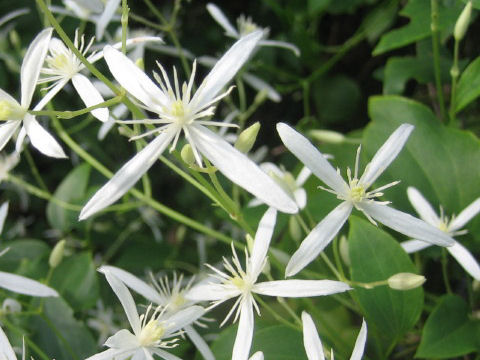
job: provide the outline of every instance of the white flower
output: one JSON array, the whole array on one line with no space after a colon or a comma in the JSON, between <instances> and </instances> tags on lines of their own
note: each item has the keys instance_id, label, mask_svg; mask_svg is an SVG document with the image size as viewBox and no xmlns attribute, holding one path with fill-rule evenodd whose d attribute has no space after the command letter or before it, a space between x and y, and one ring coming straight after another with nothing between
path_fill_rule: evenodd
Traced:
<instances>
[{"instance_id":1,"label":"white flower","mask_svg":"<svg viewBox=\"0 0 480 360\"><path fill-rule=\"evenodd\" d=\"M270 162L266 162L261 164L260 163L260 168L275 180L296 203L300 210L306 207L307 195L305 190L302 186L311 174L311 170L304 166L296 178L294 178L291 173ZM249 202L249 206L256 206L263 203L260 199L256 198Z\"/></svg>"},{"instance_id":2,"label":"white flower","mask_svg":"<svg viewBox=\"0 0 480 360\"><path fill-rule=\"evenodd\" d=\"M413 129L413 125L405 124L401 125L387 140L377 152L371 161L366 167L362 176L358 179L360 147L358 148L353 179L350 169L347 169L348 183L340 176L340 170L336 171L318 150L304 137L286 124L278 123L277 129L284 144L293 154L321 180L329 187L321 188L334 194L343 202L333 210L311 231L291 258L286 270L286 276L293 276L306 266L326 247L338 232L346 221L354 207L364 213L371 222L376 224L375 220L403 234L442 246L448 246L453 244L453 239L445 233L417 218L387 206L388 201L381 202L374 199L384 195L381 191L398 183L398 181L382 186L372 191L368 191L374 182L398 155Z\"/></svg>"},{"instance_id":3,"label":"white flower","mask_svg":"<svg viewBox=\"0 0 480 360\"><path fill-rule=\"evenodd\" d=\"M407 194L410 202L422 219L426 222L439 229L452 237L465 234L468 230L459 230L480 212L480 198L478 198L463 210L457 217L453 216L450 219L445 216L442 207L440 207L440 218L435 212L430 204L415 187L408 187ZM480 266L469 250L455 240L454 245L446 248L450 253L467 272L475 279L480 281ZM425 242L417 239L413 239L400 244L408 254L421 250L430 246L431 244Z\"/></svg>"},{"instance_id":4,"label":"white flower","mask_svg":"<svg viewBox=\"0 0 480 360\"><path fill-rule=\"evenodd\" d=\"M17 360L17 358L13 349L6 335L1 327L0 328L0 358L3 360ZM25 358L25 346L23 346L23 353L22 360L26 359Z\"/></svg>"},{"instance_id":5,"label":"white flower","mask_svg":"<svg viewBox=\"0 0 480 360\"><path fill-rule=\"evenodd\" d=\"M313 320L309 314L305 310L302 314L304 345L308 360L325 360L323 347ZM357 337L353 351L350 360L360 360L363 355L367 337L367 329L366 322L362 321L361 329ZM332 348L330 359L333 359L333 350Z\"/></svg>"},{"instance_id":6,"label":"white flower","mask_svg":"<svg viewBox=\"0 0 480 360\"><path fill-rule=\"evenodd\" d=\"M183 274L178 277L175 273L171 287L167 277L161 278L158 282L152 275L153 285L152 287L134 275L122 269L112 266L103 266L98 270L104 273L109 273L113 275L131 289L140 294L152 303L159 305L165 308L165 314L173 314L192 306L197 303L187 298L189 292L194 278L185 285L183 282ZM202 355L205 360L214 360L215 358L209 347L200 335L194 328L191 323L183 329L187 335L192 341Z\"/></svg>"},{"instance_id":7,"label":"white flower","mask_svg":"<svg viewBox=\"0 0 480 360\"><path fill-rule=\"evenodd\" d=\"M219 136L207 128L207 126L231 126L233 125L201 119L213 115L215 108L214 104L227 95L231 89L219 95L218 94L233 77L248 58L261 36L261 32L255 32L237 41L218 62L199 87L196 93L191 96L195 71L195 62L189 82L180 88L175 70L173 89L163 68L159 66L163 76L163 80L155 73L155 77L160 84L160 88L156 85L128 58L111 47L106 47L104 51L107 63L116 80L149 111L157 114L158 118L141 120L132 120L124 123L157 124L161 126L132 139L136 139L152 134L159 135L123 166L87 203L80 214L80 219L85 219L114 202L130 189L153 164L168 146L173 142L169 149L174 149L182 131L192 147L198 165L202 166L201 153L205 156L216 168L232 181L263 200L268 204L284 212L293 213L299 210L295 204L274 181L246 156L234 148Z\"/></svg>"},{"instance_id":8,"label":"white flower","mask_svg":"<svg viewBox=\"0 0 480 360\"><path fill-rule=\"evenodd\" d=\"M160 306L154 309L150 305L144 314L139 316L133 298L125 285L113 275L108 272L104 272L107 280L123 306L124 310L132 329L133 333L126 329L122 329L108 339L104 344L111 348L88 358L87 360L104 360L116 358L127 358L131 356L136 360L152 360L155 354L166 360L177 360L180 359L164 350L175 347L178 340L177 336L181 334L179 330L191 323L204 314L204 309L199 306L193 306L178 312L170 316L166 316L165 309Z\"/></svg>"},{"instance_id":9,"label":"white flower","mask_svg":"<svg viewBox=\"0 0 480 360\"><path fill-rule=\"evenodd\" d=\"M4 124L0 125L0 149L1 151L22 123L23 125L17 140L16 148L19 153L26 134L30 138L32 145L45 155L58 158L65 158L66 156L62 149L55 139L38 123L34 116L28 113L42 65L48 49L48 45L52 34L52 28L47 28L40 33L32 42L27 50L21 68L21 101L19 103L7 93L0 89L0 120L7 120ZM41 101L33 110L40 110L43 105Z\"/></svg>"},{"instance_id":10,"label":"white flower","mask_svg":"<svg viewBox=\"0 0 480 360\"><path fill-rule=\"evenodd\" d=\"M217 6L212 3L207 4L207 9L216 22L225 30L225 35L238 39L251 33L252 32L260 30L262 31L264 40L262 40L257 44L260 46L269 46L285 48L291 50L296 56L300 56L300 50L294 45L290 43L281 41L267 40L269 32L269 28L260 28L254 23L250 17L246 17L242 15L237 19L237 29L231 24L225 15Z\"/></svg>"},{"instance_id":11,"label":"white flower","mask_svg":"<svg viewBox=\"0 0 480 360\"><path fill-rule=\"evenodd\" d=\"M259 315L259 308L253 296L254 293L262 295L285 297L306 297L328 295L350 290L349 286L343 282L328 280L290 280L259 282L257 280L267 261L267 254L276 219L276 211L270 208L261 219L255 238L252 251L250 257L246 249L246 262L245 271L240 262L232 243L233 258L231 263L224 258L224 265L226 272L221 271L209 265L221 283L212 283L198 285L192 288L188 295L190 299L197 301L212 301L212 307L232 298L237 298L231 309L223 321L222 326L235 312L234 321L240 319L232 356L232 360L247 360L253 338L254 322L254 308Z\"/></svg>"}]
</instances>

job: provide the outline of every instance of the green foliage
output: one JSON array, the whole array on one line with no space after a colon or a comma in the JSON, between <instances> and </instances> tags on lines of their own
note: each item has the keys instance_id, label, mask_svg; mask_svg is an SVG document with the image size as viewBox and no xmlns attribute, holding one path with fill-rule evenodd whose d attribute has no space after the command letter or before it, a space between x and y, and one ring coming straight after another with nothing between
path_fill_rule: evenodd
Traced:
<instances>
[{"instance_id":1,"label":"green foliage","mask_svg":"<svg viewBox=\"0 0 480 360\"><path fill-rule=\"evenodd\" d=\"M456 96L455 102L456 106L456 113L464 108L469 104L480 96L480 56L473 61L469 65L462 74L459 81Z\"/></svg>"}]
</instances>

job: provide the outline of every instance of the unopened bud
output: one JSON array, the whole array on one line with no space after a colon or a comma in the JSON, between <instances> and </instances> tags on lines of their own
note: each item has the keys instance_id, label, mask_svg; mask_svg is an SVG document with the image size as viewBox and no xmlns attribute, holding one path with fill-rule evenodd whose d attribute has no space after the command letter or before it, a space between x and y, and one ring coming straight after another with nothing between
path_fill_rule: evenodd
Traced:
<instances>
[{"instance_id":1,"label":"unopened bud","mask_svg":"<svg viewBox=\"0 0 480 360\"><path fill-rule=\"evenodd\" d=\"M192 148L190 144L185 144L182 148L181 152L180 154L183 161L190 166L194 165L195 161L195 157Z\"/></svg>"},{"instance_id":2,"label":"unopened bud","mask_svg":"<svg viewBox=\"0 0 480 360\"><path fill-rule=\"evenodd\" d=\"M260 123L256 122L241 132L235 144L235 148L241 152L245 154L250 151L254 144L260 128Z\"/></svg>"},{"instance_id":3,"label":"unopened bud","mask_svg":"<svg viewBox=\"0 0 480 360\"><path fill-rule=\"evenodd\" d=\"M298 242L301 240L302 232L300 225L298 222L298 221L294 216L290 216L289 221L289 231L290 235L294 240L294 241Z\"/></svg>"},{"instance_id":4,"label":"unopened bud","mask_svg":"<svg viewBox=\"0 0 480 360\"><path fill-rule=\"evenodd\" d=\"M135 62L135 63L137 66L139 68L144 71L145 69L144 59L142 58L138 58Z\"/></svg>"},{"instance_id":5,"label":"unopened bud","mask_svg":"<svg viewBox=\"0 0 480 360\"><path fill-rule=\"evenodd\" d=\"M268 92L266 89L262 89L262 90L258 92L254 100L255 103L258 104L262 104L268 97Z\"/></svg>"},{"instance_id":6,"label":"unopened bud","mask_svg":"<svg viewBox=\"0 0 480 360\"><path fill-rule=\"evenodd\" d=\"M309 130L309 135L314 139L322 142L336 144L340 144L344 142L345 138L345 136L341 133L329 130L311 130L310 132Z\"/></svg>"},{"instance_id":7,"label":"unopened bud","mask_svg":"<svg viewBox=\"0 0 480 360\"><path fill-rule=\"evenodd\" d=\"M468 28L470 20L472 9L472 1L469 1L464 8L457 21L455 25L454 32L454 37L456 41L459 41L463 39Z\"/></svg>"},{"instance_id":8,"label":"unopened bud","mask_svg":"<svg viewBox=\"0 0 480 360\"><path fill-rule=\"evenodd\" d=\"M411 273L398 273L388 278L388 286L393 289L400 290L408 290L416 288L422 285L426 280L424 276Z\"/></svg>"},{"instance_id":9,"label":"unopened bud","mask_svg":"<svg viewBox=\"0 0 480 360\"><path fill-rule=\"evenodd\" d=\"M16 30L11 30L9 33L9 38L13 46L18 49L21 49L22 45L21 44L21 40L19 35Z\"/></svg>"},{"instance_id":10,"label":"unopened bud","mask_svg":"<svg viewBox=\"0 0 480 360\"><path fill-rule=\"evenodd\" d=\"M65 245L66 241L65 240L61 240L56 244L51 253L49 259L49 264L51 268L56 268L61 262L63 258L64 254Z\"/></svg>"},{"instance_id":11,"label":"unopened bud","mask_svg":"<svg viewBox=\"0 0 480 360\"><path fill-rule=\"evenodd\" d=\"M349 247L348 242L346 236L343 235L340 237L339 248L340 255L344 263L348 266L352 265L351 264L349 253Z\"/></svg>"}]
</instances>

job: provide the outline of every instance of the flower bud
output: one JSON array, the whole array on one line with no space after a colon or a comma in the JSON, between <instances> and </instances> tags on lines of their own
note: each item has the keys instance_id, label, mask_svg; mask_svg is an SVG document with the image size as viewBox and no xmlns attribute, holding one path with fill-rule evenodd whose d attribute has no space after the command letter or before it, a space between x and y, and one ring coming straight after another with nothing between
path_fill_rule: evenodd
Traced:
<instances>
[{"instance_id":1,"label":"flower bud","mask_svg":"<svg viewBox=\"0 0 480 360\"><path fill-rule=\"evenodd\" d=\"M398 273L391 276L388 280L388 286L393 289L400 290L408 290L416 288L422 285L426 280L424 276L411 273Z\"/></svg>"},{"instance_id":2,"label":"flower bud","mask_svg":"<svg viewBox=\"0 0 480 360\"><path fill-rule=\"evenodd\" d=\"M459 41L463 39L468 28L470 20L472 9L472 1L469 1L464 8L457 21L455 25L454 32L454 37L456 41Z\"/></svg>"},{"instance_id":3,"label":"flower bud","mask_svg":"<svg viewBox=\"0 0 480 360\"><path fill-rule=\"evenodd\" d=\"M296 242L299 242L301 239L302 235L302 231L297 219L293 216L290 216L289 219L289 227L288 227L290 235Z\"/></svg>"},{"instance_id":4,"label":"flower bud","mask_svg":"<svg viewBox=\"0 0 480 360\"><path fill-rule=\"evenodd\" d=\"M344 135L338 132L327 130L311 130L310 132L309 130L309 135L314 139L318 141L321 141L326 143L339 144L343 143L345 139Z\"/></svg>"},{"instance_id":5,"label":"flower bud","mask_svg":"<svg viewBox=\"0 0 480 360\"><path fill-rule=\"evenodd\" d=\"M51 253L49 259L49 264L51 268L56 268L61 262L63 258L64 254L65 245L66 241L65 240L61 240L56 244Z\"/></svg>"},{"instance_id":6,"label":"flower bud","mask_svg":"<svg viewBox=\"0 0 480 360\"><path fill-rule=\"evenodd\" d=\"M9 33L9 38L12 44L15 48L20 49L22 48L22 43L19 35L18 32L13 29Z\"/></svg>"},{"instance_id":7,"label":"flower bud","mask_svg":"<svg viewBox=\"0 0 480 360\"><path fill-rule=\"evenodd\" d=\"M195 157L191 146L190 144L185 144L182 149L180 154L183 161L190 166L194 165L195 161Z\"/></svg>"},{"instance_id":8,"label":"flower bud","mask_svg":"<svg viewBox=\"0 0 480 360\"><path fill-rule=\"evenodd\" d=\"M245 154L249 152L253 146L254 144L260 128L260 126L259 122L254 123L254 124L242 131L238 137L237 141L235 143L235 148L239 150L241 152Z\"/></svg>"},{"instance_id":9,"label":"flower bud","mask_svg":"<svg viewBox=\"0 0 480 360\"><path fill-rule=\"evenodd\" d=\"M348 242L346 236L343 235L340 237L339 248L340 255L344 263L348 266L352 265L351 264L349 253L349 249Z\"/></svg>"}]
</instances>

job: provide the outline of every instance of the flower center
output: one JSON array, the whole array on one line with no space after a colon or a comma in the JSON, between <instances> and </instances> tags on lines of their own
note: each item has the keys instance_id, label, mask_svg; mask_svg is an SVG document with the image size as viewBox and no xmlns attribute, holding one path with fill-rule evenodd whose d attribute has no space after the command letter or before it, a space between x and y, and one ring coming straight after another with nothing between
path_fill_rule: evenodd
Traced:
<instances>
[{"instance_id":1,"label":"flower center","mask_svg":"<svg viewBox=\"0 0 480 360\"><path fill-rule=\"evenodd\" d=\"M186 116L185 115L185 108L182 100L177 100L172 104L171 113L176 119L178 124L185 125L188 121Z\"/></svg>"},{"instance_id":2,"label":"flower center","mask_svg":"<svg viewBox=\"0 0 480 360\"><path fill-rule=\"evenodd\" d=\"M250 292L251 289L253 285L252 282L244 277L241 277L237 275L230 279L230 281L231 283L238 288L241 292L246 293Z\"/></svg>"},{"instance_id":3,"label":"flower center","mask_svg":"<svg viewBox=\"0 0 480 360\"><path fill-rule=\"evenodd\" d=\"M11 120L19 120L23 119L24 116L26 111L16 104L11 102L7 100L1 100L0 103L0 121Z\"/></svg>"},{"instance_id":4,"label":"flower center","mask_svg":"<svg viewBox=\"0 0 480 360\"><path fill-rule=\"evenodd\" d=\"M149 346L154 345L159 342L165 333L165 329L157 319L151 319L142 329L139 336L139 341L142 346Z\"/></svg>"},{"instance_id":5,"label":"flower center","mask_svg":"<svg viewBox=\"0 0 480 360\"><path fill-rule=\"evenodd\" d=\"M358 184L358 179L353 179L350 183L350 197L351 201L356 202L361 202L366 196L365 188L361 185Z\"/></svg>"},{"instance_id":6,"label":"flower center","mask_svg":"<svg viewBox=\"0 0 480 360\"><path fill-rule=\"evenodd\" d=\"M443 221L442 220L438 226L439 229L444 232L448 233L448 223Z\"/></svg>"},{"instance_id":7,"label":"flower center","mask_svg":"<svg viewBox=\"0 0 480 360\"><path fill-rule=\"evenodd\" d=\"M237 20L238 29L241 36L244 36L255 31L260 28L252 21L253 20L249 17L245 17L244 15L241 15Z\"/></svg>"}]
</instances>

